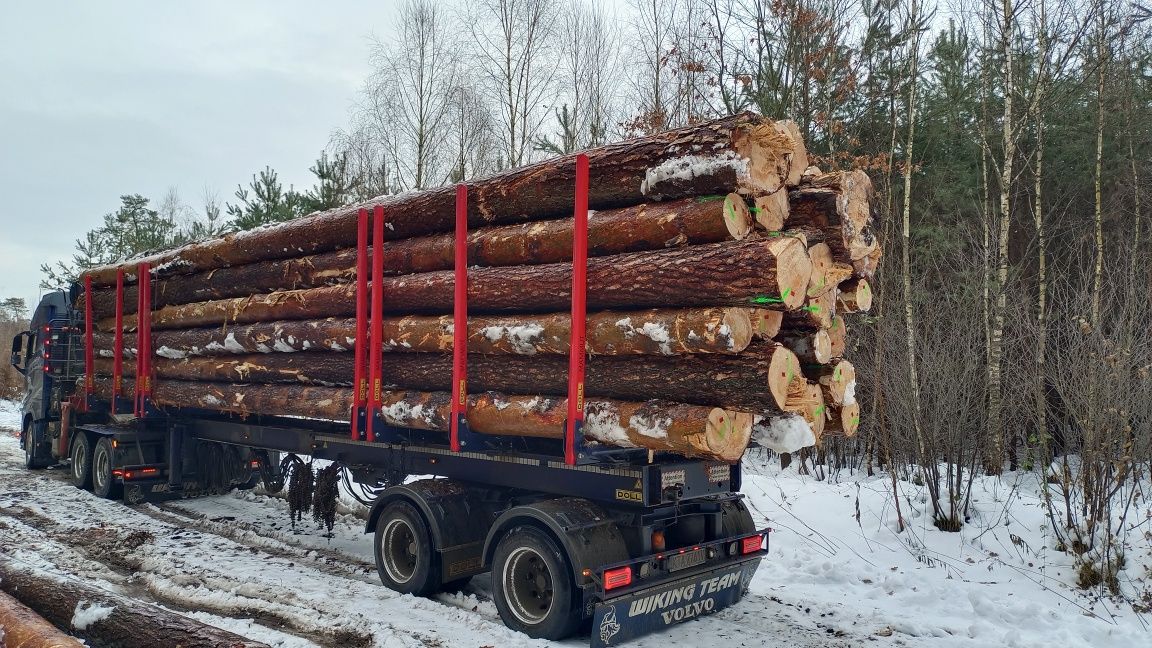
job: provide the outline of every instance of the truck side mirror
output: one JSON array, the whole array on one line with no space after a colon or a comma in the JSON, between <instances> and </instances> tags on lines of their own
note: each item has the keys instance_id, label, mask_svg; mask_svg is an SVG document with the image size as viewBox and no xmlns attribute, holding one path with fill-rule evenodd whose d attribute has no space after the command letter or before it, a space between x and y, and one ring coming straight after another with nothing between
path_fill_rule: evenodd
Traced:
<instances>
[{"instance_id":1,"label":"truck side mirror","mask_svg":"<svg viewBox=\"0 0 1152 648\"><path fill-rule=\"evenodd\" d=\"M25 360L22 356L22 351L26 344L26 339L31 336L31 331L24 331L13 337L11 351L11 364L22 375L26 373L26 368L24 365Z\"/></svg>"}]
</instances>

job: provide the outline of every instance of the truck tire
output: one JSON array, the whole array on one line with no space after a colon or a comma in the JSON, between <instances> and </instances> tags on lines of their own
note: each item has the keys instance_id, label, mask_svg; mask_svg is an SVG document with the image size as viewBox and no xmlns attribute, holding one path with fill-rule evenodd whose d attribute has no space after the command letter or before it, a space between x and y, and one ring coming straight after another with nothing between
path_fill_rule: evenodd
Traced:
<instances>
[{"instance_id":1,"label":"truck tire","mask_svg":"<svg viewBox=\"0 0 1152 648\"><path fill-rule=\"evenodd\" d=\"M91 469L94 494L104 499L114 499L119 498L122 486L116 483L112 473L114 455L112 448L111 439L102 436L96 444L93 454Z\"/></svg>"},{"instance_id":2,"label":"truck tire","mask_svg":"<svg viewBox=\"0 0 1152 648\"><path fill-rule=\"evenodd\" d=\"M374 549L377 570L384 585L395 591L420 596L428 596L438 591L441 585L439 563L435 554L430 532L420 513L409 502L397 501L388 505L381 513L377 521Z\"/></svg>"},{"instance_id":3,"label":"truck tire","mask_svg":"<svg viewBox=\"0 0 1152 648\"><path fill-rule=\"evenodd\" d=\"M44 457L50 453L45 446L47 444L35 444L33 441L33 435L32 426L34 423L29 419L24 424L22 432L22 438L25 455L25 468L31 470L37 470L45 468L53 463L50 458L47 459Z\"/></svg>"},{"instance_id":4,"label":"truck tire","mask_svg":"<svg viewBox=\"0 0 1152 648\"><path fill-rule=\"evenodd\" d=\"M506 626L534 638L557 640L566 638L575 633L581 622L581 608L564 554L548 534L535 526L518 526L513 528L500 540L493 555L492 570L493 598L501 618Z\"/></svg>"},{"instance_id":5,"label":"truck tire","mask_svg":"<svg viewBox=\"0 0 1152 648\"><path fill-rule=\"evenodd\" d=\"M92 490L92 463L93 453L90 438L85 432L78 432L74 437L70 451L71 465L70 469L72 482L79 489Z\"/></svg>"}]
</instances>

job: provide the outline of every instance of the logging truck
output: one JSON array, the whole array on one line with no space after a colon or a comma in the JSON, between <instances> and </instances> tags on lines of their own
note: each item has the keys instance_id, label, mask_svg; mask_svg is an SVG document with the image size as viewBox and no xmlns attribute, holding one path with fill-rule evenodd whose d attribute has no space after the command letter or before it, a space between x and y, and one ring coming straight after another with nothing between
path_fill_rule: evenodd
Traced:
<instances>
[{"instance_id":1,"label":"logging truck","mask_svg":"<svg viewBox=\"0 0 1152 648\"><path fill-rule=\"evenodd\" d=\"M373 536L376 567L383 584L394 591L424 596L461 587L476 575L490 572L494 602L505 625L536 638L559 639L590 631L591 646L610 646L732 605L742 597L767 549L768 529L757 529L741 498L741 465L637 449L603 448L573 440L476 435L461 419L450 438L439 432L392 426L362 409L347 422L267 411L240 416L204 408L157 407L144 396L103 398L92 391L91 313L75 306L85 287L78 286L46 295L35 310L30 329L12 339L11 362L27 379L22 412L21 441L29 470L65 462L75 486L131 503L262 486L272 493L284 487L281 456L303 455L341 463L361 484L384 485L372 503L364 532ZM137 358L137 375L147 375Z\"/></svg>"}]
</instances>

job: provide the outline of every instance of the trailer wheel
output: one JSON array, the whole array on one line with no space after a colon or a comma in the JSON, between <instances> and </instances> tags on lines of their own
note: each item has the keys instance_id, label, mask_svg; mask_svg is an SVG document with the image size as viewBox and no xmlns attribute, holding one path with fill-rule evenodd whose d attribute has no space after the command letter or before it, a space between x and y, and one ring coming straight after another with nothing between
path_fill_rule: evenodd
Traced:
<instances>
[{"instance_id":1,"label":"trailer wheel","mask_svg":"<svg viewBox=\"0 0 1152 648\"><path fill-rule=\"evenodd\" d=\"M519 526L510 530L498 544L494 553L492 566L493 598L501 618L508 627L534 638L557 640L571 636L580 626L582 612L576 602L576 590L563 553L547 533L533 526Z\"/></svg>"},{"instance_id":2,"label":"trailer wheel","mask_svg":"<svg viewBox=\"0 0 1152 648\"><path fill-rule=\"evenodd\" d=\"M377 522L375 537L375 559L379 575L384 585L395 591L420 596L429 596L440 589L440 571L435 560L430 532L420 513L408 502L398 501L390 504L382 511Z\"/></svg>"},{"instance_id":3,"label":"trailer wheel","mask_svg":"<svg viewBox=\"0 0 1152 648\"><path fill-rule=\"evenodd\" d=\"M121 485L117 484L112 473L113 457L111 439L102 436L97 443L93 452L92 466L91 470L94 494L104 499L117 499L120 495Z\"/></svg>"},{"instance_id":4,"label":"trailer wheel","mask_svg":"<svg viewBox=\"0 0 1152 648\"><path fill-rule=\"evenodd\" d=\"M85 432L80 432L75 435L70 451L71 467L71 476L73 484L79 489L92 490L92 464L93 452L89 437Z\"/></svg>"}]
</instances>

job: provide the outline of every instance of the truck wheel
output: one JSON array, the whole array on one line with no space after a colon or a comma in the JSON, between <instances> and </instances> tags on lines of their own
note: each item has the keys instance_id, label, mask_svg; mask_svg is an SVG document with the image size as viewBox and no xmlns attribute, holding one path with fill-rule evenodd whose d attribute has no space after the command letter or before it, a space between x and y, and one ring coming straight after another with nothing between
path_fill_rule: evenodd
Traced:
<instances>
[{"instance_id":1,"label":"truck wheel","mask_svg":"<svg viewBox=\"0 0 1152 648\"><path fill-rule=\"evenodd\" d=\"M421 515L410 503L402 501L390 503L382 512L377 522L375 537L375 559L380 578L385 585L394 591L427 597L440 589L440 571L435 559L430 533Z\"/></svg>"},{"instance_id":2,"label":"truck wheel","mask_svg":"<svg viewBox=\"0 0 1152 648\"><path fill-rule=\"evenodd\" d=\"M121 485L116 484L112 473L113 459L111 440L106 437L101 437L97 443L94 450L91 468L94 494L104 499L114 499L120 496Z\"/></svg>"},{"instance_id":3,"label":"truck wheel","mask_svg":"<svg viewBox=\"0 0 1152 648\"><path fill-rule=\"evenodd\" d=\"M25 452L25 468L31 470L38 470L46 467L53 462L44 458L45 453L42 447L38 448L33 441L32 422L28 421L24 425L22 433L22 439Z\"/></svg>"},{"instance_id":4,"label":"truck wheel","mask_svg":"<svg viewBox=\"0 0 1152 648\"><path fill-rule=\"evenodd\" d=\"M548 534L533 526L519 526L509 531L499 543L494 553L492 566L493 598L501 618L508 627L534 638L558 640L571 636L580 626L581 612L575 600L576 589L569 572L563 553Z\"/></svg>"},{"instance_id":5,"label":"truck wheel","mask_svg":"<svg viewBox=\"0 0 1152 648\"><path fill-rule=\"evenodd\" d=\"M93 454L90 439L86 433L80 432L74 438L70 452L71 466L71 477L75 487L86 490L92 490L92 460Z\"/></svg>"}]
</instances>

